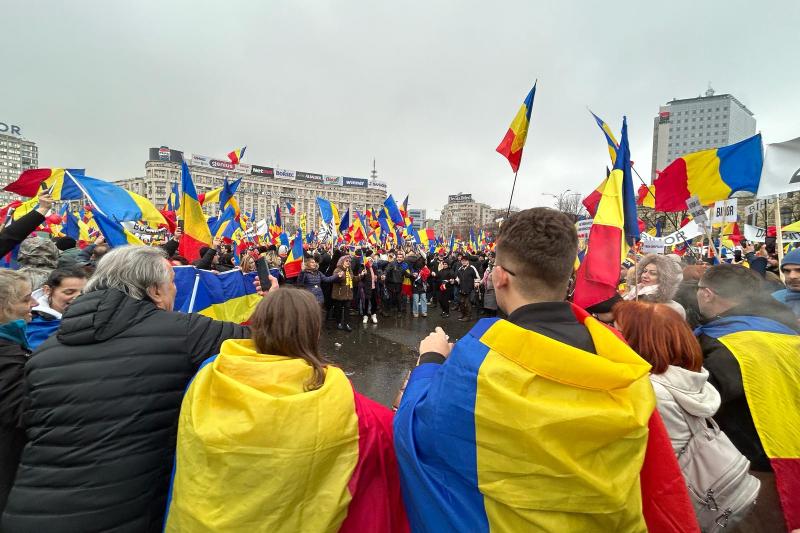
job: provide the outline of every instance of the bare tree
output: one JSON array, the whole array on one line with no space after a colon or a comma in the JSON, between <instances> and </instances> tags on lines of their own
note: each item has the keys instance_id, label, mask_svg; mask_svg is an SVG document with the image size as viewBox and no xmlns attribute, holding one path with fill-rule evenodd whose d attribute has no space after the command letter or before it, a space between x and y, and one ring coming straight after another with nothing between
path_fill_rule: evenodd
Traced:
<instances>
[{"instance_id":1,"label":"bare tree","mask_svg":"<svg viewBox=\"0 0 800 533\"><path fill-rule=\"evenodd\" d=\"M588 213L582 202L581 195L568 189L558 194L542 193L543 195L552 196L554 200L553 207L557 210L562 212L570 216L575 221L588 217Z\"/></svg>"}]
</instances>

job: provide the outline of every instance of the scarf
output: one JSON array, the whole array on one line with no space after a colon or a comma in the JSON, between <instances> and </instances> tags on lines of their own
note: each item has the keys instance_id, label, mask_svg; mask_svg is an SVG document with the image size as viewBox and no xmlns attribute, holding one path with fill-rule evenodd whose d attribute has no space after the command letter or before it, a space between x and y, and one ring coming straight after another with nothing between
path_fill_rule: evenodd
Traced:
<instances>
[{"instance_id":1,"label":"scarf","mask_svg":"<svg viewBox=\"0 0 800 533\"><path fill-rule=\"evenodd\" d=\"M635 300L639 297L644 296L657 294L659 286L658 285L642 286L637 285L631 288L623 297L624 300Z\"/></svg>"},{"instance_id":2,"label":"scarf","mask_svg":"<svg viewBox=\"0 0 800 533\"><path fill-rule=\"evenodd\" d=\"M352 289L353 285L352 280L352 274L350 269L348 268L349 269L345 269L345 286Z\"/></svg>"}]
</instances>

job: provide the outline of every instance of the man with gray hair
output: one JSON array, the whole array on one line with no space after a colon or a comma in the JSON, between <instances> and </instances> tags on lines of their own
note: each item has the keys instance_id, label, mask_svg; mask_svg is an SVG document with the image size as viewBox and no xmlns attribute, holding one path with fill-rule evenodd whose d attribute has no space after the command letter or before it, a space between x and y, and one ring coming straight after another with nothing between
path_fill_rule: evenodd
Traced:
<instances>
[{"instance_id":1,"label":"man with gray hair","mask_svg":"<svg viewBox=\"0 0 800 533\"><path fill-rule=\"evenodd\" d=\"M40 346L25 366L29 401L24 420L28 439L0 527L4 531L161 531L175 447L177 421L185 388L205 358L217 354L224 339L250 337L246 327L173 311L175 294L174 273L162 249L140 246L115 248L103 257L83 294L67 308L58 331Z\"/></svg>"}]
</instances>

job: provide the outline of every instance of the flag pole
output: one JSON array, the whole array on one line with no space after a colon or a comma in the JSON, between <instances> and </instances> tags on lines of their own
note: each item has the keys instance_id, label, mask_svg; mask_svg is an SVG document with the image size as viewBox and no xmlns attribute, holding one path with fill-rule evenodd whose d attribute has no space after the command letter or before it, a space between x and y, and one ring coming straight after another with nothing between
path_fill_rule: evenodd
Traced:
<instances>
[{"instance_id":1,"label":"flag pole","mask_svg":"<svg viewBox=\"0 0 800 533\"><path fill-rule=\"evenodd\" d=\"M510 209L512 202L516 182L517 178L518 170L516 170L514 176L514 181L513 179L512 189L508 205L506 219L508 219L510 215Z\"/></svg>"},{"instance_id":2,"label":"flag pole","mask_svg":"<svg viewBox=\"0 0 800 533\"><path fill-rule=\"evenodd\" d=\"M775 197L774 213L776 228L776 240L779 264L782 265L784 256L783 248L784 248L782 233L782 222L780 212L780 196L778 193ZM782 282L785 283L785 276L782 269L779 268L780 277Z\"/></svg>"}]
</instances>

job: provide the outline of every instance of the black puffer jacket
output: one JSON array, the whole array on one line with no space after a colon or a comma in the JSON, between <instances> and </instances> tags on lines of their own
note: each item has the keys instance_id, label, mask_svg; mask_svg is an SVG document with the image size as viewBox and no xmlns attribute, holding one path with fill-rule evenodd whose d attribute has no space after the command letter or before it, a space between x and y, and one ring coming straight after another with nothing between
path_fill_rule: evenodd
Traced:
<instances>
[{"instance_id":1,"label":"black puffer jacket","mask_svg":"<svg viewBox=\"0 0 800 533\"><path fill-rule=\"evenodd\" d=\"M13 483L22 450L25 443L25 435L20 423L24 393L24 383L23 378L24 366L30 353L26 347L25 336L25 330L11 323L0 325L6 334L0 338L0 513L5 506L6 499ZM7 335L17 329L19 333L18 342L11 340L12 335Z\"/></svg>"},{"instance_id":2,"label":"black puffer jacket","mask_svg":"<svg viewBox=\"0 0 800 533\"><path fill-rule=\"evenodd\" d=\"M114 289L91 292L79 298L68 307L57 333L41 345L25 366L29 405L23 417L28 439L0 527L5 532L153 532L161 530L174 454L177 421L184 390L200 364L206 357L216 354L225 338L249 338L249 330L239 325L215 321L203 316L161 311L150 302L136 300Z\"/></svg>"}]
</instances>

